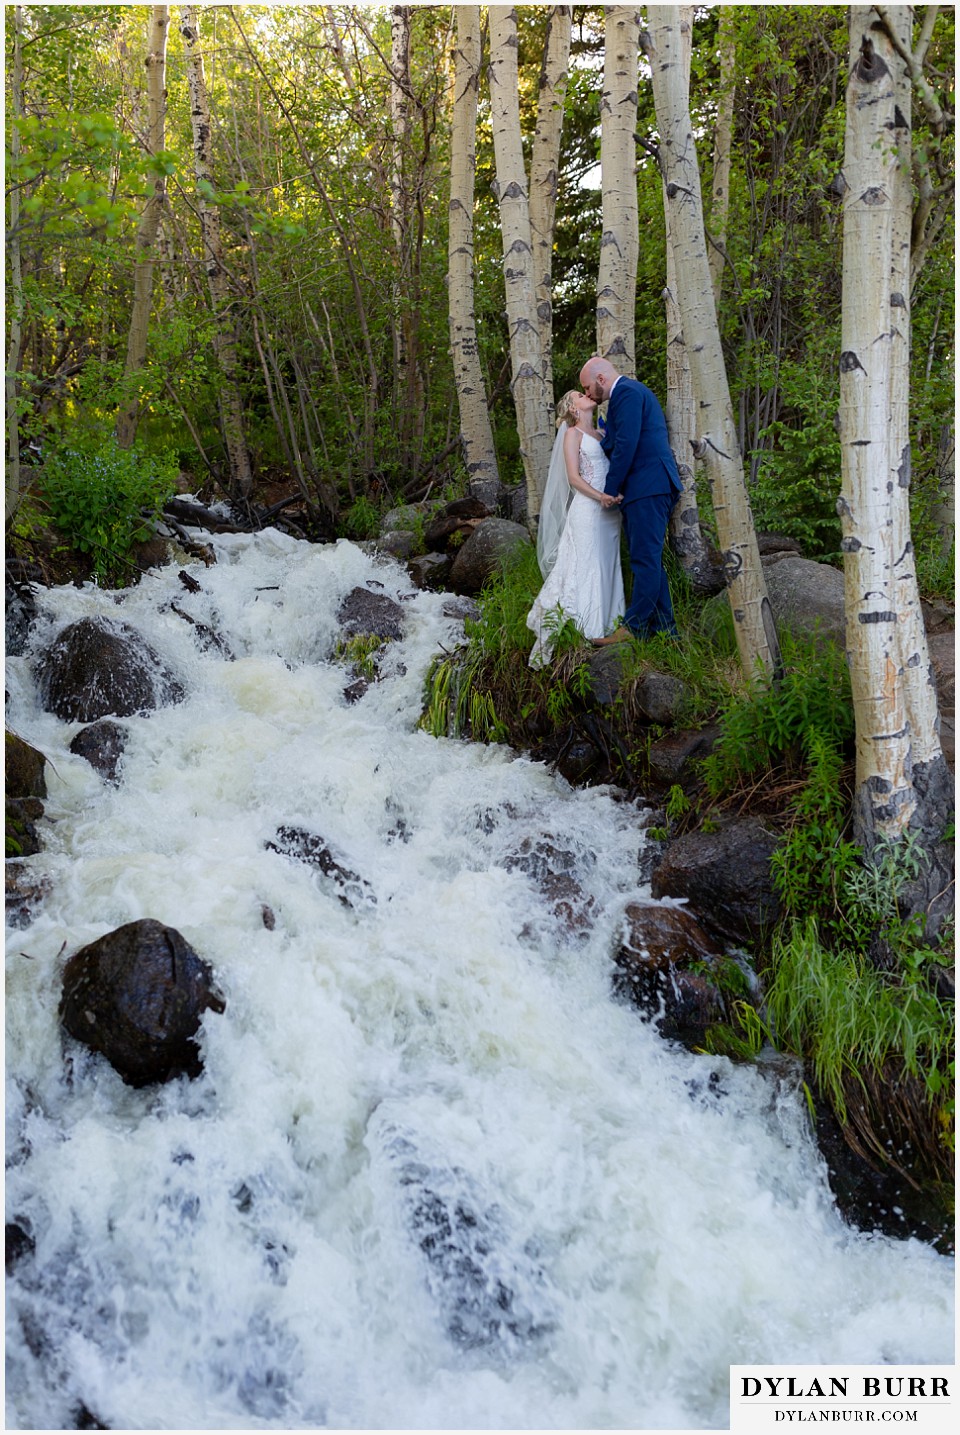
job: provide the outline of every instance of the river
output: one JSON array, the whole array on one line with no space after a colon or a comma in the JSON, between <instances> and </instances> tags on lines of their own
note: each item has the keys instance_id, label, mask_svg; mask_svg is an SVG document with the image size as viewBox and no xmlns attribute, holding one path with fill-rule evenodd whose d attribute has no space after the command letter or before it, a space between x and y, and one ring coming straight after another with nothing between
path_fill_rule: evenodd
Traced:
<instances>
[{"instance_id":1,"label":"river","mask_svg":"<svg viewBox=\"0 0 960 1435\"><path fill-rule=\"evenodd\" d=\"M7 660L8 724L48 756L44 851L28 862L52 887L27 930L7 931L7 1216L30 1228L36 1250L18 1263L8 1291L7 1428L69 1428L84 1409L112 1428L707 1428L727 1425L730 1363L951 1363L953 1356L953 1263L919 1242L865 1236L846 1226L834 1207L799 1093L740 1066L673 1047L611 995L612 952L626 903L650 895L638 878L639 812L609 789L574 790L545 767L506 748L435 739L417 729L426 666L462 634L440 594L415 591L400 565L379 562L350 542L313 547L270 531L216 538L217 565L188 564L203 591L187 594L172 564L123 594L70 586L43 593L38 641L78 618L107 613L139 629L186 687L184 702L132 720L119 788L67 749L78 727L40 711L28 657ZM204 1016L202 1077L136 1091L58 1029L60 980L66 956L105 932L142 916L175 926L213 967L227 1010ZM342 696L350 673L331 659L339 602L357 584L402 600L408 634L388 650L382 679L354 704ZM596 906L587 935L568 932L515 855L526 838L563 846ZM314 830L367 885L351 907L328 877L266 847L282 824ZM236 658L202 649L171 601L227 638Z\"/></svg>"}]
</instances>

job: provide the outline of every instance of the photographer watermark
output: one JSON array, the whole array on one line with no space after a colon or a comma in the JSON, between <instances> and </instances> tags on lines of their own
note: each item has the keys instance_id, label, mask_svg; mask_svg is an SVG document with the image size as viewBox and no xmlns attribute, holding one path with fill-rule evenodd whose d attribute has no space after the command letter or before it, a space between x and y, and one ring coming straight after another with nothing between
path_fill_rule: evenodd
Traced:
<instances>
[{"instance_id":1,"label":"photographer watermark","mask_svg":"<svg viewBox=\"0 0 960 1435\"><path fill-rule=\"evenodd\" d=\"M730 1372L730 1428L732 1432L766 1432L820 1426L901 1426L924 1435L956 1430L957 1410L953 1396L957 1386L956 1367L914 1365L910 1366L732 1366Z\"/></svg>"}]
</instances>

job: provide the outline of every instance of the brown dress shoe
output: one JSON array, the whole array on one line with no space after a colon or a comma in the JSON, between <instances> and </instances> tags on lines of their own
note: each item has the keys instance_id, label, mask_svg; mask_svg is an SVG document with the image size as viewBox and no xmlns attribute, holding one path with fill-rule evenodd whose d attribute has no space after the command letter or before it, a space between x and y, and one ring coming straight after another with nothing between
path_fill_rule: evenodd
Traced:
<instances>
[{"instance_id":1,"label":"brown dress shoe","mask_svg":"<svg viewBox=\"0 0 960 1435\"><path fill-rule=\"evenodd\" d=\"M633 632L628 628L624 626L620 626L610 634L600 638L591 640L593 645L599 647L622 642L635 638Z\"/></svg>"}]
</instances>

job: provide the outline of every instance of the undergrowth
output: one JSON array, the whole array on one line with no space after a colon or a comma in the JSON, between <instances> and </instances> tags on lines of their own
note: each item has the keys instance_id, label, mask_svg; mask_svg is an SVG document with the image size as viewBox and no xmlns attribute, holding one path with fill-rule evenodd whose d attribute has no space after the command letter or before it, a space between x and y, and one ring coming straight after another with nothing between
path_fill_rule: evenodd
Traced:
<instances>
[{"instance_id":1,"label":"undergrowth","mask_svg":"<svg viewBox=\"0 0 960 1435\"><path fill-rule=\"evenodd\" d=\"M151 455L136 448L123 450L111 438L96 447L68 449L53 453L46 459L43 488L44 500L51 519L70 545L91 558L95 581L106 586L122 586L135 570L131 555L134 545L152 536L155 521L164 503L175 491L178 467L174 454Z\"/></svg>"}]
</instances>

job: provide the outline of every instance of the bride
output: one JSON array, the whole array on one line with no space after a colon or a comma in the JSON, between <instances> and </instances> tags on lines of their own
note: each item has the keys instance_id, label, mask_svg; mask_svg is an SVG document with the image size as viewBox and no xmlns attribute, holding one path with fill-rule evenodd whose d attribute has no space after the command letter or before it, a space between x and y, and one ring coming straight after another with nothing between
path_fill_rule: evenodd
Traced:
<instances>
[{"instance_id":1,"label":"bride","mask_svg":"<svg viewBox=\"0 0 960 1435\"><path fill-rule=\"evenodd\" d=\"M601 447L601 433L591 425L597 402L576 390L566 393L557 405L557 434L540 512L537 539L537 556L545 581L525 621L537 637L529 659L531 667L543 667L550 659L557 629L569 618L587 639L602 637L614 627L626 608L620 558L621 517L615 506L619 501L603 493L609 462Z\"/></svg>"}]
</instances>

